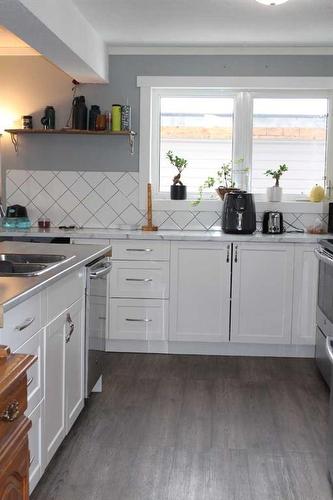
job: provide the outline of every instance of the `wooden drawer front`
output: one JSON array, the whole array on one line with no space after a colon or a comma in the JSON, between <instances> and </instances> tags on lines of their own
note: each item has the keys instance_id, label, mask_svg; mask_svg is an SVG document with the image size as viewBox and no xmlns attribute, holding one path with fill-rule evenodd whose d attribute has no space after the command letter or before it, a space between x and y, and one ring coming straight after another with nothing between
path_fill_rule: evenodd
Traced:
<instances>
[{"instance_id":1,"label":"wooden drawer front","mask_svg":"<svg viewBox=\"0 0 333 500\"><path fill-rule=\"evenodd\" d=\"M27 376L25 374L19 378L16 383L12 384L1 396L0 405L0 440L13 429L14 429L18 421L22 416L26 410L27 406Z\"/></svg>"},{"instance_id":2,"label":"wooden drawer front","mask_svg":"<svg viewBox=\"0 0 333 500\"><path fill-rule=\"evenodd\" d=\"M139 299L135 300L127 299L111 299L109 338L121 340L163 340L167 338L168 324L168 301L160 300L149 300Z\"/></svg>"},{"instance_id":3,"label":"wooden drawer front","mask_svg":"<svg viewBox=\"0 0 333 500\"><path fill-rule=\"evenodd\" d=\"M111 297L154 298L169 298L169 262L140 262L114 261L110 278L110 293Z\"/></svg>"},{"instance_id":4,"label":"wooden drawer front","mask_svg":"<svg viewBox=\"0 0 333 500\"><path fill-rule=\"evenodd\" d=\"M31 414L29 414L29 419L33 422L28 435L29 441L30 461L29 476L29 489L30 495L40 479L43 472L42 438L43 424L43 402L37 406Z\"/></svg>"},{"instance_id":5,"label":"wooden drawer front","mask_svg":"<svg viewBox=\"0 0 333 500\"><path fill-rule=\"evenodd\" d=\"M16 350L41 328L41 294L36 294L15 307L4 314L4 328L0 328L0 344L7 345L11 348L12 352Z\"/></svg>"},{"instance_id":6,"label":"wooden drawer front","mask_svg":"<svg viewBox=\"0 0 333 500\"><path fill-rule=\"evenodd\" d=\"M136 241L122 240L118 241L112 242L112 255L113 259L126 260L169 260L170 250L170 242L163 242L147 240L140 240Z\"/></svg>"},{"instance_id":7,"label":"wooden drawer front","mask_svg":"<svg viewBox=\"0 0 333 500\"><path fill-rule=\"evenodd\" d=\"M20 353L29 354L37 356L37 361L27 370L27 391L28 405L26 414L29 415L40 402L42 400L44 392L43 361L44 356L43 353L44 331L40 330L15 352Z\"/></svg>"},{"instance_id":8,"label":"wooden drawer front","mask_svg":"<svg viewBox=\"0 0 333 500\"><path fill-rule=\"evenodd\" d=\"M83 296L85 288L85 268L81 268L58 281L47 289L47 316L48 322L50 321L61 313L71 305Z\"/></svg>"}]
</instances>

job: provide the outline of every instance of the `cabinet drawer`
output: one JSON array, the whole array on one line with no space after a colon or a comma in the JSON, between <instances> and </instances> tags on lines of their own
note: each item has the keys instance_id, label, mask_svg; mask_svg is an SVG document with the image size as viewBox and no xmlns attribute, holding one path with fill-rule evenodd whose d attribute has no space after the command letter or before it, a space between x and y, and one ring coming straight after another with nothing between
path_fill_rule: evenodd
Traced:
<instances>
[{"instance_id":1,"label":"cabinet drawer","mask_svg":"<svg viewBox=\"0 0 333 500\"><path fill-rule=\"evenodd\" d=\"M23 415L27 407L27 377L25 373L2 394L0 404L0 440L14 430L18 421Z\"/></svg>"},{"instance_id":2,"label":"cabinet drawer","mask_svg":"<svg viewBox=\"0 0 333 500\"><path fill-rule=\"evenodd\" d=\"M44 469L43 464L42 436L43 428L43 402L41 402L28 417L32 421L32 426L29 431L28 435L30 456L29 479L29 489L30 495L40 479Z\"/></svg>"},{"instance_id":3,"label":"cabinet drawer","mask_svg":"<svg viewBox=\"0 0 333 500\"><path fill-rule=\"evenodd\" d=\"M85 268L82 268L77 271L73 272L67 276L64 277L54 284L47 288L47 314L48 322L57 316L84 295L85 285Z\"/></svg>"},{"instance_id":4,"label":"cabinet drawer","mask_svg":"<svg viewBox=\"0 0 333 500\"><path fill-rule=\"evenodd\" d=\"M118 261L114 261L110 278L110 297L155 298L169 298L169 262L140 262Z\"/></svg>"},{"instance_id":5,"label":"cabinet drawer","mask_svg":"<svg viewBox=\"0 0 333 500\"><path fill-rule=\"evenodd\" d=\"M126 299L111 299L109 338L121 340L164 340L167 338L168 324L168 301L164 300Z\"/></svg>"},{"instance_id":6,"label":"cabinet drawer","mask_svg":"<svg viewBox=\"0 0 333 500\"><path fill-rule=\"evenodd\" d=\"M169 260L170 248L170 242L163 242L147 240L132 241L126 240L118 241L112 242L112 255L113 259L126 260Z\"/></svg>"},{"instance_id":7,"label":"cabinet drawer","mask_svg":"<svg viewBox=\"0 0 333 500\"><path fill-rule=\"evenodd\" d=\"M0 344L11 346L10 347L12 351L16 350L41 328L41 294L36 294L10 310L4 314L4 328L0 328Z\"/></svg>"},{"instance_id":8,"label":"cabinet drawer","mask_svg":"<svg viewBox=\"0 0 333 500\"><path fill-rule=\"evenodd\" d=\"M21 353L35 355L37 358L36 362L27 370L27 393L28 405L26 414L30 414L43 398L44 391L43 382L43 343L44 339L43 330L40 330L17 350L16 353Z\"/></svg>"}]
</instances>

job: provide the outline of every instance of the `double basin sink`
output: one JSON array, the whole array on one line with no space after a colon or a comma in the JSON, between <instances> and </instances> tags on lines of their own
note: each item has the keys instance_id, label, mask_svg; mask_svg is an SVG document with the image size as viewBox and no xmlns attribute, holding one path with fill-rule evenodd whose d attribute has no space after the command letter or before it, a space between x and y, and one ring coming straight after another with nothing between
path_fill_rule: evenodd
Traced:
<instances>
[{"instance_id":1,"label":"double basin sink","mask_svg":"<svg viewBox=\"0 0 333 500\"><path fill-rule=\"evenodd\" d=\"M0 276L9 276L26 277L37 276L73 258L75 256L67 257L63 255L45 254L16 254L4 253L0 255Z\"/></svg>"}]
</instances>

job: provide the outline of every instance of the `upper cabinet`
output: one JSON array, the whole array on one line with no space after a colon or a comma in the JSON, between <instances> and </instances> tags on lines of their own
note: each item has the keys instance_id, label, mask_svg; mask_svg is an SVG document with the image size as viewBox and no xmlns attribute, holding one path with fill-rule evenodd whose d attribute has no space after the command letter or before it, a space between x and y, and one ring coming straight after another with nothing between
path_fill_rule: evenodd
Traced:
<instances>
[{"instance_id":1,"label":"upper cabinet","mask_svg":"<svg viewBox=\"0 0 333 500\"><path fill-rule=\"evenodd\" d=\"M235 243L233 251L232 296L231 319L231 342L286 344L291 343L292 305L293 291L293 275L294 245L276 243L272 244L260 243Z\"/></svg>"},{"instance_id":2,"label":"upper cabinet","mask_svg":"<svg viewBox=\"0 0 333 500\"><path fill-rule=\"evenodd\" d=\"M171 246L170 297L170 323L169 340L186 341L214 342L229 341L230 281L231 277L231 243L174 242Z\"/></svg>"}]
</instances>

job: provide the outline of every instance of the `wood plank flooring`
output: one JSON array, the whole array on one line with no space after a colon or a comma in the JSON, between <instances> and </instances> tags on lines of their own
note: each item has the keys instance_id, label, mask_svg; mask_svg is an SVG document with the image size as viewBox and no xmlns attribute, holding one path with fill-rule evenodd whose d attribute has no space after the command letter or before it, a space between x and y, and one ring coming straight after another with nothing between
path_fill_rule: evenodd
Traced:
<instances>
[{"instance_id":1,"label":"wood plank flooring","mask_svg":"<svg viewBox=\"0 0 333 500\"><path fill-rule=\"evenodd\" d=\"M326 456L326 441L329 392L317 371L313 360L299 359L121 354L110 354L105 357L104 389L102 394L94 394L50 464L44 476L32 496L32 500L326 500L333 499L331 487L327 477Z\"/></svg>"}]
</instances>

